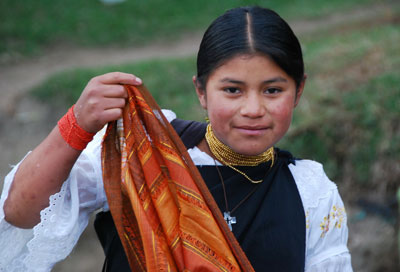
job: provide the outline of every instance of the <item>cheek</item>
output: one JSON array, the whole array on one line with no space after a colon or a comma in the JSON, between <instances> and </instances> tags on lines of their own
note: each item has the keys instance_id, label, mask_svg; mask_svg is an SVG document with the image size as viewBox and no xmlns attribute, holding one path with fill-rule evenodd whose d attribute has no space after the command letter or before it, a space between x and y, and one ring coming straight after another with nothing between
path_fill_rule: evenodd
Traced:
<instances>
[{"instance_id":1,"label":"cheek","mask_svg":"<svg viewBox=\"0 0 400 272\"><path fill-rule=\"evenodd\" d=\"M270 113L273 118L275 122L275 125L279 125L283 128L288 128L290 125L292 118L293 108L294 108L292 100L287 100L282 102L285 102L283 103L277 103L270 109Z\"/></svg>"},{"instance_id":2,"label":"cheek","mask_svg":"<svg viewBox=\"0 0 400 272\"><path fill-rule=\"evenodd\" d=\"M225 135L229 135L230 131L230 125L231 125L235 115L235 110L231 104L225 103L219 99L220 103L216 103L212 105L208 104L209 105L208 110L208 116L212 125L215 135L223 142L226 144L228 143L225 140Z\"/></svg>"},{"instance_id":3,"label":"cheek","mask_svg":"<svg viewBox=\"0 0 400 272\"><path fill-rule=\"evenodd\" d=\"M224 101L219 100L219 104L218 102L211 104L213 105L207 104L209 105L208 109L208 113L210 118L210 120L215 121L220 123L227 122L234 116L235 112L235 110L231 103L224 103Z\"/></svg>"}]
</instances>

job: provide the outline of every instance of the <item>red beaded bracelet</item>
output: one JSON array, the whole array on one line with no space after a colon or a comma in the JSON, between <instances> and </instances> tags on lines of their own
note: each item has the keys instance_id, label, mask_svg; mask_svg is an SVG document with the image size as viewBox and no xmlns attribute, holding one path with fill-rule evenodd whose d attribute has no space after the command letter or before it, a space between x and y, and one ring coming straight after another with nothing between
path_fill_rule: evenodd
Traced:
<instances>
[{"instance_id":1,"label":"red beaded bracelet","mask_svg":"<svg viewBox=\"0 0 400 272\"><path fill-rule=\"evenodd\" d=\"M89 133L79 126L76 119L73 110L74 104L68 111L58 122L58 127L61 134L64 140L73 148L77 150L83 150L92 139L95 133Z\"/></svg>"}]
</instances>

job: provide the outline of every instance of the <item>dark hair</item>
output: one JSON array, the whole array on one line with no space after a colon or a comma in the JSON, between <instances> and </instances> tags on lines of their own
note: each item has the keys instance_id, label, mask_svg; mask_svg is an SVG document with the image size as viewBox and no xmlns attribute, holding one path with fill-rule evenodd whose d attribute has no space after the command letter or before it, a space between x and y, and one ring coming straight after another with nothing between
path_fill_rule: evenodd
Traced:
<instances>
[{"instance_id":1,"label":"dark hair","mask_svg":"<svg viewBox=\"0 0 400 272\"><path fill-rule=\"evenodd\" d=\"M256 54L260 53L268 56L295 81L298 88L304 77L304 65L300 43L288 24L274 11L256 6L242 7L232 9L220 16L209 26L204 35L199 48L197 59L197 83L201 89L205 89L209 75L217 68L229 59L235 56L243 54Z\"/></svg>"}]
</instances>

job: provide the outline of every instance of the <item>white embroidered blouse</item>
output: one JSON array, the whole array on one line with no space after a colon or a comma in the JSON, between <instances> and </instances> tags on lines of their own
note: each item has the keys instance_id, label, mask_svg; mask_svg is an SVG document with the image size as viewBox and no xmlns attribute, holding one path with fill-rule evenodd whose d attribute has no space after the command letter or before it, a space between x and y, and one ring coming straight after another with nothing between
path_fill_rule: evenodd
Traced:
<instances>
[{"instance_id":1,"label":"white embroidered blouse","mask_svg":"<svg viewBox=\"0 0 400 272\"><path fill-rule=\"evenodd\" d=\"M55 264L68 256L78 241L81 234L86 227L91 214L97 210L109 210L103 186L100 157L102 137L105 131L100 131L93 140L81 154L59 192L50 197L50 205L40 212L41 221L32 229L21 229L13 226L5 221L3 207L19 164L15 166L5 179L0 201L0 271L12 272L17 271L50 271ZM298 160L294 166L292 163L289 167L299 190L306 216L306 256L305 271L330 271L345 272L352 271L350 255L347 246L348 233L346 212L336 186L326 175L320 163L308 160ZM196 147L187 151L196 165L214 165L214 160ZM170 122L177 117L170 111L162 110Z\"/></svg>"}]
</instances>

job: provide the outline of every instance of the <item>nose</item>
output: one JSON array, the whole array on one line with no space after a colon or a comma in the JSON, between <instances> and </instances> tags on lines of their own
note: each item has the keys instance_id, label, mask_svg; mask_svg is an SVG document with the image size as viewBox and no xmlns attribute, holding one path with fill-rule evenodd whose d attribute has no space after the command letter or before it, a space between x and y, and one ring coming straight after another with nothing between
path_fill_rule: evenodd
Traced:
<instances>
[{"instance_id":1,"label":"nose","mask_svg":"<svg viewBox=\"0 0 400 272\"><path fill-rule=\"evenodd\" d=\"M262 98L257 94L252 93L254 94L247 94L243 100L243 103L242 103L240 112L242 116L248 117L251 118L259 118L265 115L266 111L266 106Z\"/></svg>"}]
</instances>

